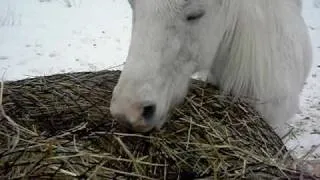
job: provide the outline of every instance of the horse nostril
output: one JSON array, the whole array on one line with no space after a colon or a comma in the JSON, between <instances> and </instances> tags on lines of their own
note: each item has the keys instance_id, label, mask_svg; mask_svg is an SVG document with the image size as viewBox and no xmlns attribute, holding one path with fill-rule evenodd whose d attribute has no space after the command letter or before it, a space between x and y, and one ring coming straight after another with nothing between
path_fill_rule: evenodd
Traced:
<instances>
[{"instance_id":1,"label":"horse nostril","mask_svg":"<svg viewBox=\"0 0 320 180\"><path fill-rule=\"evenodd\" d=\"M154 116L156 109L156 105L152 104L150 104L143 107L142 117L146 120L149 120L150 119Z\"/></svg>"}]
</instances>

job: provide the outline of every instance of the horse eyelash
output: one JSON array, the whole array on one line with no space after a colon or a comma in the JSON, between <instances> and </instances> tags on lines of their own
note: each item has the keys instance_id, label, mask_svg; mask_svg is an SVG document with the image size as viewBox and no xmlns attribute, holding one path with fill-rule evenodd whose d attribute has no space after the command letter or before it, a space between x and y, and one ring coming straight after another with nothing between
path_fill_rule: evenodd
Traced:
<instances>
[{"instance_id":1,"label":"horse eyelash","mask_svg":"<svg viewBox=\"0 0 320 180\"><path fill-rule=\"evenodd\" d=\"M198 11L200 12L193 13L187 16L186 19L188 21L193 21L199 19L204 16L205 12L203 11Z\"/></svg>"}]
</instances>

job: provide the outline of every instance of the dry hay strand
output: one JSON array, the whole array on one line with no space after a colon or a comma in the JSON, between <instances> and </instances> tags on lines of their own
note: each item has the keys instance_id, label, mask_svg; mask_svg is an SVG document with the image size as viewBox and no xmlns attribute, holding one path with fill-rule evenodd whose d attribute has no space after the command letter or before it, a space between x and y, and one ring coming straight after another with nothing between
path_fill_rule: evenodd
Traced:
<instances>
[{"instance_id":1,"label":"dry hay strand","mask_svg":"<svg viewBox=\"0 0 320 180\"><path fill-rule=\"evenodd\" d=\"M191 179L203 177L209 177L213 179L270 179L274 178L283 179L291 178L296 179L302 177L309 179L315 178L287 168L292 160L281 140L259 116L244 101L221 95L217 88L194 79L185 101L171 112L170 118L161 131L142 134L127 132L119 127L109 113L109 105L113 89L120 75L120 71L111 71L107 71L60 74L5 82L3 87L2 98L0 136L0 179L171 179Z\"/></svg>"}]
</instances>

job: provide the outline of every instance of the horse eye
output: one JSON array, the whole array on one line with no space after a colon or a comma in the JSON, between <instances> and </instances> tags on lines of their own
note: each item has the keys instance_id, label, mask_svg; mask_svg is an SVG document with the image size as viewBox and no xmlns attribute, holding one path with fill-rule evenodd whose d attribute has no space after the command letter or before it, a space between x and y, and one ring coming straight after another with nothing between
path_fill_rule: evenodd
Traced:
<instances>
[{"instance_id":1,"label":"horse eye","mask_svg":"<svg viewBox=\"0 0 320 180\"><path fill-rule=\"evenodd\" d=\"M194 21L199 19L204 16L205 12L203 11L197 11L199 12L195 12L193 13L188 15L186 18L187 21Z\"/></svg>"}]
</instances>

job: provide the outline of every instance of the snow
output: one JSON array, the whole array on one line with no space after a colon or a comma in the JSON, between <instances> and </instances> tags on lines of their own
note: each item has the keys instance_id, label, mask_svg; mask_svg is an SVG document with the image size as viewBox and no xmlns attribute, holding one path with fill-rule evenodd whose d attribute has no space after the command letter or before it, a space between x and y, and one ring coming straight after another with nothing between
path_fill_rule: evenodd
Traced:
<instances>
[{"instance_id":1,"label":"snow","mask_svg":"<svg viewBox=\"0 0 320 180\"><path fill-rule=\"evenodd\" d=\"M62 72L93 70L100 70L115 65L121 64L125 59L127 49L129 44L131 16L129 7L126 1L96 0L85 1L77 0L71 0L73 7L67 8L63 0L53 0L50 2L34 0L23 1L21 0L0 0L0 20L6 18L6 21L11 23L3 25L0 29L0 62L0 73L6 72L5 79L21 79L27 76L46 75Z\"/></svg>"},{"instance_id":2,"label":"snow","mask_svg":"<svg viewBox=\"0 0 320 180\"><path fill-rule=\"evenodd\" d=\"M295 128L293 135L296 135L290 137L288 142L286 143L287 147L294 150L294 154L299 157L309 152L310 149L313 149L320 145L320 18L320 0L304 0L303 16L309 28L311 39L313 46L313 60L314 58L312 69L308 78L300 99L301 103L300 108L301 112L294 117L290 122L290 125ZM320 159L320 147L310 154L310 158L314 159Z\"/></svg>"},{"instance_id":3,"label":"snow","mask_svg":"<svg viewBox=\"0 0 320 180\"><path fill-rule=\"evenodd\" d=\"M0 75L3 75L3 80L16 80L34 76L68 72L101 70L122 64L125 60L129 45L131 26L131 11L127 1L123 0L4 0L0 0ZM302 156L310 150L320 144L320 0L304 0L303 16L308 24L314 50L314 62L312 70L301 95L301 112L290 121L290 125L295 128L293 135L288 138L285 142L288 148L294 150L294 154L298 157ZM320 158L320 147L311 154L310 158Z\"/></svg>"}]
</instances>

